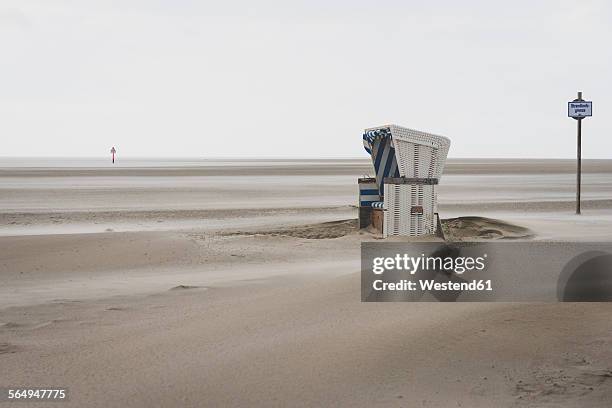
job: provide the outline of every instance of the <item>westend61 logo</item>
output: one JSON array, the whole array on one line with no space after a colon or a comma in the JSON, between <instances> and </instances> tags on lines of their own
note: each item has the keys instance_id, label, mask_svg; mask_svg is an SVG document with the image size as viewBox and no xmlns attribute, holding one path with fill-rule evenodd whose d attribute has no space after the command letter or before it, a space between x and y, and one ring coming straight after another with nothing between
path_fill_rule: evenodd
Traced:
<instances>
[{"instance_id":1,"label":"westend61 logo","mask_svg":"<svg viewBox=\"0 0 612 408\"><path fill-rule=\"evenodd\" d=\"M413 301L441 302L482 301L525 302L586 301L612 301L612 243L522 241L490 242L366 242L361 244L361 299L365 302Z\"/></svg>"},{"instance_id":2,"label":"westend61 logo","mask_svg":"<svg viewBox=\"0 0 612 408\"><path fill-rule=\"evenodd\" d=\"M417 257L410 256L406 252L404 255L396 254L395 257L377 257L373 259L372 270L373 274L381 274L388 270L403 270L413 275L419 270L430 271L438 271L453 272L460 275L467 271L476 270L482 271L486 267L485 262L487 255L486 253L481 256L475 257L427 256L423 253Z\"/></svg>"},{"instance_id":3,"label":"westend61 logo","mask_svg":"<svg viewBox=\"0 0 612 408\"><path fill-rule=\"evenodd\" d=\"M372 261L372 274L381 275L390 271L400 272L412 276L419 272L423 275L423 272L430 272L421 279L399 279L391 278L391 282L376 278L372 283L372 290L377 291L482 291L492 291L492 280L474 279L469 281L452 279L452 274L462 275L466 272L485 270L487 254L480 256L470 256L426 255L422 253L418 256L414 256L404 253L389 257L375 257ZM444 274L449 277L441 280L439 276L431 276L431 272Z\"/></svg>"}]
</instances>

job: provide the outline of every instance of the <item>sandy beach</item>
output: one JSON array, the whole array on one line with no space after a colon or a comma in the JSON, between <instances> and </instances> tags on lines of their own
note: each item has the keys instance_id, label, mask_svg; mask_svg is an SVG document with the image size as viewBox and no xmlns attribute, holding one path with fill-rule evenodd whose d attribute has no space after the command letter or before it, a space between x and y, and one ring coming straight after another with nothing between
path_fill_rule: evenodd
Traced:
<instances>
[{"instance_id":1,"label":"sandy beach","mask_svg":"<svg viewBox=\"0 0 612 408\"><path fill-rule=\"evenodd\" d=\"M608 407L612 405L612 305L605 303L360 303L360 243L375 237L357 229L357 177L371 173L369 160L293 160L127 161L114 167L104 162L32 160L11 159L0 163L0 386L67 386L71 398L60 406L88 407L211 406L568 407ZM442 218L474 216L498 220L530 230L522 239L552 241L610 241L612 237L612 161L596 160L583 162L583 216L574 215L575 162L571 160L450 159L439 187L439 208ZM497 238L520 233L499 223Z\"/></svg>"}]
</instances>

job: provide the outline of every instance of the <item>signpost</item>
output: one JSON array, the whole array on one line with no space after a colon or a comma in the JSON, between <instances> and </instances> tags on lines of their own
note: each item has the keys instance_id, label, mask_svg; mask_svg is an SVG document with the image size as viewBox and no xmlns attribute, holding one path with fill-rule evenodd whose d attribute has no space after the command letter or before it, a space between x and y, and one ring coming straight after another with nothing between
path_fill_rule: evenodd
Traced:
<instances>
[{"instance_id":1,"label":"signpost","mask_svg":"<svg viewBox=\"0 0 612 408\"><path fill-rule=\"evenodd\" d=\"M581 213L580 197L581 191L581 127L582 129L581 123L583 118L592 116L592 102L583 100L582 97L582 92L579 91L576 99L568 103L568 117L571 117L577 121L577 177L576 182L577 186L576 193L576 215Z\"/></svg>"},{"instance_id":2,"label":"signpost","mask_svg":"<svg viewBox=\"0 0 612 408\"><path fill-rule=\"evenodd\" d=\"M113 146L110 151L112 155L112 162L114 165L115 160L115 156L116 150L114 146Z\"/></svg>"}]
</instances>

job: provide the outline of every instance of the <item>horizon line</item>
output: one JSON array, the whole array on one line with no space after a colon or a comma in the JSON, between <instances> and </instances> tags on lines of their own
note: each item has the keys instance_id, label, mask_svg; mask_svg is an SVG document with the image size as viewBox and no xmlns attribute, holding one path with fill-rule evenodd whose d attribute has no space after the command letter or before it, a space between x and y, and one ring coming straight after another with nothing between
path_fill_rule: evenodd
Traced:
<instances>
[{"instance_id":1,"label":"horizon line","mask_svg":"<svg viewBox=\"0 0 612 408\"><path fill-rule=\"evenodd\" d=\"M361 156L290 156L157 156L153 155L149 156L131 156L118 156L118 160L148 160L152 159L161 160L257 160L371 160L367 155ZM576 160L576 157L527 157L505 156L449 156L446 160L488 160L492 159L503 160ZM7 159L17 160L20 159L84 159L107 160L109 156L25 156L6 156L0 155L0 160ZM584 158L583 156L582 160L612 160L612 158Z\"/></svg>"}]
</instances>

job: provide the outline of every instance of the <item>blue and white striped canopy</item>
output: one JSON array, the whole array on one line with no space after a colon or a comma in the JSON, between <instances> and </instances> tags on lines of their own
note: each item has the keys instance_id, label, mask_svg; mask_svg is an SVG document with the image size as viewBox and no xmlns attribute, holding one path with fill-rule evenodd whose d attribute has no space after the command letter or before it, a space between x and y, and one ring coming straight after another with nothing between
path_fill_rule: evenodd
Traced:
<instances>
[{"instance_id":1,"label":"blue and white striped canopy","mask_svg":"<svg viewBox=\"0 0 612 408\"><path fill-rule=\"evenodd\" d=\"M365 150L371 155L374 167L378 187L381 198L384 194L384 190L383 181L385 177L399 177L399 170L395 154L395 149L392 145L392 136L389 128L381 128L367 131L363 135L363 141Z\"/></svg>"}]
</instances>

